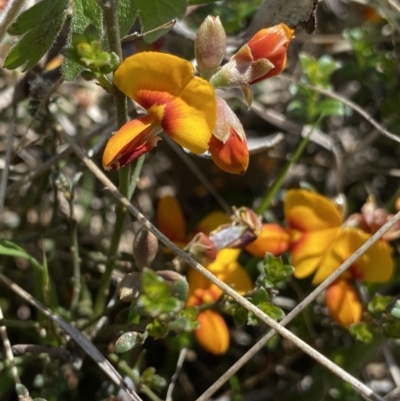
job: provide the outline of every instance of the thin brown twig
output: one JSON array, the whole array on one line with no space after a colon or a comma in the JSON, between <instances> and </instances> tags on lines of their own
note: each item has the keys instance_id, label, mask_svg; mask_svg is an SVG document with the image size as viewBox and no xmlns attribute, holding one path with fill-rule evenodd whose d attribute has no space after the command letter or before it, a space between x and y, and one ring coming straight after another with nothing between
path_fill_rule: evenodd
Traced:
<instances>
[{"instance_id":1,"label":"thin brown twig","mask_svg":"<svg viewBox=\"0 0 400 401\"><path fill-rule=\"evenodd\" d=\"M14 380L15 384L20 384L21 382L15 363L14 356L10 342L8 337L7 330L5 326L1 325L0 328L0 334L3 342L4 350L5 348L6 359L8 360L10 367L12 376ZM0 307L0 321L4 319L3 312L1 306Z\"/></svg>"},{"instance_id":2,"label":"thin brown twig","mask_svg":"<svg viewBox=\"0 0 400 401\"><path fill-rule=\"evenodd\" d=\"M16 123L16 107L14 104L13 108L13 112L12 119L10 123L10 128L9 135L7 143L5 159L5 163L1 179L0 188L0 220L1 222L1 217L3 213L5 197L6 195L8 179L9 168L10 168L11 155L13 147L15 127Z\"/></svg>"},{"instance_id":3,"label":"thin brown twig","mask_svg":"<svg viewBox=\"0 0 400 401\"><path fill-rule=\"evenodd\" d=\"M34 344L16 344L12 346L12 350L15 356L23 355L27 353L36 354L45 353L53 357L61 358L70 362L75 359L71 352L64 347L55 347L45 346Z\"/></svg>"},{"instance_id":4,"label":"thin brown twig","mask_svg":"<svg viewBox=\"0 0 400 401\"><path fill-rule=\"evenodd\" d=\"M172 401L172 396L175 385L178 378L184 362L187 354L188 350L187 348L184 348L180 351L176 367L175 372L171 378L171 381L167 391L166 400L167 401Z\"/></svg>"},{"instance_id":5,"label":"thin brown twig","mask_svg":"<svg viewBox=\"0 0 400 401\"><path fill-rule=\"evenodd\" d=\"M43 174L48 170L55 164L61 160L68 157L73 151L70 146L55 156L45 162L35 169L36 170L31 171L18 181L8 187L6 193L7 196L17 190L22 186L32 181L36 178ZM91 139L97 135L101 134L104 130L111 130L115 127L116 121L116 117L114 116L108 121L104 124L94 130L84 137L76 141L78 144L83 145L87 143Z\"/></svg>"},{"instance_id":6,"label":"thin brown twig","mask_svg":"<svg viewBox=\"0 0 400 401\"><path fill-rule=\"evenodd\" d=\"M56 314L39 302L28 293L1 273L0 274L0 280L11 290L56 323L66 332L70 335L73 340L79 345L88 356L92 358L114 383L126 392L133 401L142 401L135 391L126 383L118 372L97 348L77 329L71 325L65 320Z\"/></svg>"},{"instance_id":7,"label":"thin brown twig","mask_svg":"<svg viewBox=\"0 0 400 401\"><path fill-rule=\"evenodd\" d=\"M301 82L300 81L285 74L281 74L279 77L287 81L303 86L320 93L328 97L332 98L341 102L345 104L358 113L367 121L372 125L383 135L396 142L400 143L400 137L393 133L389 131L385 128L379 123L364 109L354 102L344 96L340 95L335 92L327 90L317 86Z\"/></svg>"},{"instance_id":8,"label":"thin brown twig","mask_svg":"<svg viewBox=\"0 0 400 401\"><path fill-rule=\"evenodd\" d=\"M261 321L268 325L282 336L290 341L304 352L310 356L333 373L351 385L359 392L369 399L376 401L384 401L381 397L368 387L324 356L263 312L258 308L239 294L228 285L217 278L210 272L186 253L174 244L163 234L140 212L119 192L117 188L105 175L92 160L88 158L81 148L74 143L73 139L64 133L65 140L73 147L74 151L77 155L89 169L108 189L111 195L132 214L138 222L145 226L152 233L165 245L190 266L198 271L209 280L235 301L252 313ZM364 245L352 256L350 264L369 248ZM380 238L376 235L373 237L375 242ZM400 213L395 217L400 220ZM368 241L368 246L372 245L371 241Z\"/></svg>"}]
</instances>

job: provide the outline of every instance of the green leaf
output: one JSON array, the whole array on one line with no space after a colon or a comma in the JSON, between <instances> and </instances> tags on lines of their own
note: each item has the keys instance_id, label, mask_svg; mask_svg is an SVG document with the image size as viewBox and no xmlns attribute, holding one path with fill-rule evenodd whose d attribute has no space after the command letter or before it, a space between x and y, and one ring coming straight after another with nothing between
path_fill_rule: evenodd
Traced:
<instances>
[{"instance_id":1,"label":"green leaf","mask_svg":"<svg viewBox=\"0 0 400 401\"><path fill-rule=\"evenodd\" d=\"M147 386L156 390L159 390L165 387L166 387L167 383L165 379L160 376L156 374L156 369L152 367L148 367L143 373L142 372L141 379L145 385L146 384Z\"/></svg>"},{"instance_id":2,"label":"green leaf","mask_svg":"<svg viewBox=\"0 0 400 401\"><path fill-rule=\"evenodd\" d=\"M389 305L392 301L392 297L388 296L384 296L380 294L375 294L374 296L368 304L367 308L369 312L370 312L375 315L380 316L386 311Z\"/></svg>"},{"instance_id":3,"label":"green leaf","mask_svg":"<svg viewBox=\"0 0 400 401\"><path fill-rule=\"evenodd\" d=\"M373 335L370 330L366 323L360 322L359 323L355 323L350 326L349 330L350 334L354 337L359 341L363 343L369 343L373 340Z\"/></svg>"},{"instance_id":4,"label":"green leaf","mask_svg":"<svg viewBox=\"0 0 400 401\"><path fill-rule=\"evenodd\" d=\"M43 265L38 262L37 260L27 253L24 249L20 247L16 244L10 241L0 241L0 253L1 255L17 257L28 259L32 265L40 271L44 272L44 268Z\"/></svg>"},{"instance_id":5,"label":"green leaf","mask_svg":"<svg viewBox=\"0 0 400 401\"><path fill-rule=\"evenodd\" d=\"M11 35L21 35L34 28L35 26L43 21L43 16L47 15L49 11L49 1L44 0L38 3L33 6L27 10L20 14L7 31Z\"/></svg>"},{"instance_id":6,"label":"green leaf","mask_svg":"<svg viewBox=\"0 0 400 401\"><path fill-rule=\"evenodd\" d=\"M386 308L386 309L390 314L392 316L398 319L400 319L400 300L396 300L395 302L391 302Z\"/></svg>"},{"instance_id":7,"label":"green leaf","mask_svg":"<svg viewBox=\"0 0 400 401\"><path fill-rule=\"evenodd\" d=\"M144 33L159 27L173 19L181 18L185 15L187 4L187 0L155 0L151 1L147 0L133 0L137 8L142 27ZM161 29L144 36L145 43L152 43L158 39L168 31L168 29Z\"/></svg>"},{"instance_id":8,"label":"green leaf","mask_svg":"<svg viewBox=\"0 0 400 401\"><path fill-rule=\"evenodd\" d=\"M44 0L40 3L41 16L37 16L37 9L29 14L33 14L35 23L31 27L27 21L29 18L23 17L21 23L11 30L11 32L25 32L24 36L12 47L8 54L4 63L4 67L10 69L15 69L22 66L24 71L34 67L43 56L47 52L54 42L65 21L69 0ZM28 10L20 16L29 12Z\"/></svg>"},{"instance_id":9,"label":"green leaf","mask_svg":"<svg viewBox=\"0 0 400 401\"><path fill-rule=\"evenodd\" d=\"M324 114L327 116L342 116L349 115L349 108L340 101L335 99L325 99L323 100L318 102L316 106L316 114Z\"/></svg>"},{"instance_id":10,"label":"green leaf","mask_svg":"<svg viewBox=\"0 0 400 401\"><path fill-rule=\"evenodd\" d=\"M96 0L73 0L73 5L70 32L67 41L67 47L72 47L72 38L74 33L75 39L79 37L75 35L78 33L82 34L86 38L84 33L89 35L94 29L87 27L91 24L96 28L99 36L102 37L103 33L102 20L102 11ZM81 73L84 67L69 59L64 59L62 67L63 78L68 81L72 80Z\"/></svg>"},{"instance_id":11,"label":"green leaf","mask_svg":"<svg viewBox=\"0 0 400 401\"><path fill-rule=\"evenodd\" d=\"M134 0L119 0L118 5L118 15L119 29L121 38L127 34L133 25L135 21L137 14L137 9Z\"/></svg>"},{"instance_id":12,"label":"green leaf","mask_svg":"<svg viewBox=\"0 0 400 401\"><path fill-rule=\"evenodd\" d=\"M126 332L120 336L116 342L115 347L115 352L118 353L123 353L128 351L133 348L138 346L143 345L147 337L147 332L142 333L136 332Z\"/></svg>"}]
</instances>

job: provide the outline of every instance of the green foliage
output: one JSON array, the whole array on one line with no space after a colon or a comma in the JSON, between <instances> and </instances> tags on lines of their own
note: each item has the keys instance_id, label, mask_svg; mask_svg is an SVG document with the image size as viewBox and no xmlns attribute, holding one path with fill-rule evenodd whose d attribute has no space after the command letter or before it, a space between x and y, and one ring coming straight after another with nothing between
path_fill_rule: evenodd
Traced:
<instances>
[{"instance_id":1,"label":"green foliage","mask_svg":"<svg viewBox=\"0 0 400 401\"><path fill-rule=\"evenodd\" d=\"M88 25L91 24L96 28L99 38L103 37L102 15L102 11L96 0L73 0L71 24L66 47L68 48L72 45L74 36L79 33L84 33ZM67 50L62 68L64 79L68 80L72 80L82 72L82 63L72 57L68 57L68 50Z\"/></svg>"},{"instance_id":2,"label":"green foliage","mask_svg":"<svg viewBox=\"0 0 400 401\"><path fill-rule=\"evenodd\" d=\"M183 308L184 303L173 296L171 285L164 280L154 272L150 270L146 270L143 274L142 279L142 283L143 295L140 296L136 304L136 309L139 314L150 316L154 318L164 314L178 313Z\"/></svg>"},{"instance_id":3,"label":"green foliage","mask_svg":"<svg viewBox=\"0 0 400 401\"><path fill-rule=\"evenodd\" d=\"M294 271L293 266L283 264L282 257L275 257L273 254L267 253L264 258L263 263L259 267L260 275L257 280L257 285L267 288L273 288L278 287L286 283L289 278L290 278Z\"/></svg>"},{"instance_id":4,"label":"green foliage","mask_svg":"<svg viewBox=\"0 0 400 401\"><path fill-rule=\"evenodd\" d=\"M145 0L132 0L136 6L143 30L144 33L157 28L173 19L182 18L186 11L187 0L155 0L151 1ZM144 40L148 43L152 43L158 39L168 31L165 29L161 29L144 36Z\"/></svg>"},{"instance_id":5,"label":"green foliage","mask_svg":"<svg viewBox=\"0 0 400 401\"><path fill-rule=\"evenodd\" d=\"M378 316L379 317L386 311L389 305L392 301L392 297L388 296L384 296L380 294L375 294L374 296L368 304L368 311L374 315Z\"/></svg>"},{"instance_id":6,"label":"green foliage","mask_svg":"<svg viewBox=\"0 0 400 401\"><path fill-rule=\"evenodd\" d=\"M7 55L4 63L4 67L10 69L15 69L22 66L24 71L33 68L50 48L54 42L65 21L69 0L60 0L56 1L50 0L43 0L22 13L10 27L9 32L12 35L24 35L11 49Z\"/></svg>"},{"instance_id":7,"label":"green foliage","mask_svg":"<svg viewBox=\"0 0 400 401\"><path fill-rule=\"evenodd\" d=\"M340 101L335 99L323 99L319 93L300 84L291 84L290 88L290 92L298 98L289 104L287 110L302 120L308 123L314 123L320 115L329 116L345 116L350 114L350 109ZM342 64L329 56L323 56L318 59L306 53L300 53L299 58L303 73L302 82L321 87L328 90L332 89L331 82L331 75L340 68Z\"/></svg>"},{"instance_id":8,"label":"green foliage","mask_svg":"<svg viewBox=\"0 0 400 401\"><path fill-rule=\"evenodd\" d=\"M131 0L119 0L117 5L118 9L118 15L119 29L121 38L127 34L133 25L135 20L137 16L137 10L136 6L135 1Z\"/></svg>"},{"instance_id":9,"label":"green foliage","mask_svg":"<svg viewBox=\"0 0 400 401\"><path fill-rule=\"evenodd\" d=\"M386 309L390 314L392 316L395 318L400 319L400 300L395 300L397 301L392 302L387 305Z\"/></svg>"},{"instance_id":10,"label":"green foliage","mask_svg":"<svg viewBox=\"0 0 400 401\"><path fill-rule=\"evenodd\" d=\"M349 329L350 332L352 336L356 338L356 340L357 340L363 343L369 343L373 340L373 335L369 327L366 323L362 322L352 324Z\"/></svg>"},{"instance_id":11,"label":"green foliage","mask_svg":"<svg viewBox=\"0 0 400 401\"><path fill-rule=\"evenodd\" d=\"M66 58L72 61L76 64L82 65L97 77L100 77L111 72L119 63L119 57L114 53L102 50L102 39L95 25L89 24L82 33L73 33L71 39L71 47L64 48L62 52Z\"/></svg>"},{"instance_id":12,"label":"green foliage","mask_svg":"<svg viewBox=\"0 0 400 401\"><path fill-rule=\"evenodd\" d=\"M135 332L126 332L117 339L115 346L115 352L118 353L123 353L141 345L143 345L148 335L147 331L143 333Z\"/></svg>"},{"instance_id":13,"label":"green foliage","mask_svg":"<svg viewBox=\"0 0 400 401\"><path fill-rule=\"evenodd\" d=\"M152 367L149 367L142 373L141 378L142 383L149 387L150 388L155 390L158 391L164 388L167 384L165 379L160 376L156 374L156 370Z\"/></svg>"}]
</instances>

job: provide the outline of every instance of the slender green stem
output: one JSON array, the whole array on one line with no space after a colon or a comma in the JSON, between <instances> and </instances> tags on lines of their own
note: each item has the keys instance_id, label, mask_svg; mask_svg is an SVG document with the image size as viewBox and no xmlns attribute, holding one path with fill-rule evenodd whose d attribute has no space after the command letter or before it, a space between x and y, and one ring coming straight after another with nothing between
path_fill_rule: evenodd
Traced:
<instances>
[{"instance_id":1,"label":"slender green stem","mask_svg":"<svg viewBox=\"0 0 400 401\"><path fill-rule=\"evenodd\" d=\"M129 187L128 195L128 199L131 199L137 186L137 185L139 178L145 159L145 155L141 155L143 156L140 156L136 163L134 171L132 175Z\"/></svg>"},{"instance_id":2,"label":"slender green stem","mask_svg":"<svg viewBox=\"0 0 400 401\"><path fill-rule=\"evenodd\" d=\"M322 114L313 126L309 133L300 143L295 152L293 156L284 167L283 169L277 177L263 199L262 203L260 205L257 209L257 214L262 215L265 211L270 205L272 200L281 186L284 180L287 173L292 165L297 162L297 161L302 154L305 149L310 137L316 126L318 126L323 116Z\"/></svg>"},{"instance_id":3,"label":"slender green stem","mask_svg":"<svg viewBox=\"0 0 400 401\"><path fill-rule=\"evenodd\" d=\"M74 279L73 288L73 292L70 307L71 312L74 313L78 305L81 291L81 270L79 252L78 238L77 227L77 222L74 216L74 211L73 200L69 201L70 213L69 220L70 218L71 240L71 248L73 264L73 275Z\"/></svg>"},{"instance_id":4,"label":"slender green stem","mask_svg":"<svg viewBox=\"0 0 400 401\"><path fill-rule=\"evenodd\" d=\"M142 383L141 384L141 379L139 374L137 370L130 367L126 361L122 360L115 354L109 354L108 359L117 365L120 370L125 374L130 377L135 384L140 387L140 391L144 393L152 401L162 401L151 389Z\"/></svg>"},{"instance_id":5,"label":"slender green stem","mask_svg":"<svg viewBox=\"0 0 400 401\"><path fill-rule=\"evenodd\" d=\"M110 284L111 275L116 259L125 219L127 211L125 207L118 205L116 209L116 220L106 263L106 268L101 280L94 307L94 315L100 314L103 310L105 306ZM103 7L104 21L108 38L110 50L118 55L122 61L122 53L120 41L117 7L117 1L113 0L103 1L102 9ZM117 123L118 129L128 121L127 110L127 104L125 95L114 85L113 88L113 93L117 117ZM130 176L130 167L125 167L119 171L119 190L124 196L128 196Z\"/></svg>"}]
</instances>

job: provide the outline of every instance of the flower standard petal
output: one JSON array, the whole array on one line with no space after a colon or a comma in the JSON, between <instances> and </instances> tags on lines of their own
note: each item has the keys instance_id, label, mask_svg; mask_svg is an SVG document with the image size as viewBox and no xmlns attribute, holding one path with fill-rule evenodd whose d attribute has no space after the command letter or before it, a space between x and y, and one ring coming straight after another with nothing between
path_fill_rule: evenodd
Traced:
<instances>
[{"instance_id":1,"label":"flower standard petal","mask_svg":"<svg viewBox=\"0 0 400 401\"><path fill-rule=\"evenodd\" d=\"M102 165L107 170L111 170L125 166L135 159L151 150L161 138L156 135L161 129L156 120L153 116L148 115L143 117L133 120L122 126L108 141L103 154Z\"/></svg>"},{"instance_id":2,"label":"flower standard petal","mask_svg":"<svg viewBox=\"0 0 400 401\"><path fill-rule=\"evenodd\" d=\"M362 316L362 306L357 293L353 285L349 281L342 279L337 280L328 287L326 291L326 304L331 315L338 324L346 328L348 328L351 324L359 322Z\"/></svg>"},{"instance_id":3,"label":"flower standard petal","mask_svg":"<svg viewBox=\"0 0 400 401\"><path fill-rule=\"evenodd\" d=\"M142 52L129 57L123 61L114 74L114 83L124 94L137 102L143 107L147 109L150 105L141 103L141 91L151 91L164 92L178 97L181 92L191 80L194 74L194 70L192 64L188 61L172 55L154 52Z\"/></svg>"},{"instance_id":4,"label":"flower standard petal","mask_svg":"<svg viewBox=\"0 0 400 401\"><path fill-rule=\"evenodd\" d=\"M290 228L303 232L323 230L335 227L340 227L343 220L341 215L334 203L327 198L314 192L300 189L295 189L287 192L284 202L284 210L285 218Z\"/></svg>"}]
</instances>

